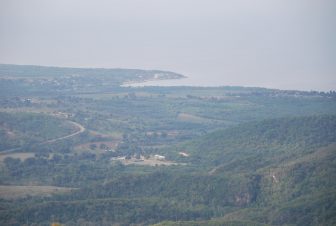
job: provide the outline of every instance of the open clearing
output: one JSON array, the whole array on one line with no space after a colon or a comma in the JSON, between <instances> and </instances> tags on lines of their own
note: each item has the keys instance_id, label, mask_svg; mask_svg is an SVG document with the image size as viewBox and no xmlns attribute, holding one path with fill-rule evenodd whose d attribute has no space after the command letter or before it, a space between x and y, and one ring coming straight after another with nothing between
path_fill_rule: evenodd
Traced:
<instances>
[{"instance_id":1,"label":"open clearing","mask_svg":"<svg viewBox=\"0 0 336 226\"><path fill-rule=\"evenodd\" d=\"M178 113L177 119L183 121L198 123L202 123L206 121L207 120L209 119L204 118L194 115L186 113L180 113L179 115Z\"/></svg>"},{"instance_id":2,"label":"open clearing","mask_svg":"<svg viewBox=\"0 0 336 226\"><path fill-rule=\"evenodd\" d=\"M84 132L85 130L85 128L80 124L76 122L72 121L67 121L79 129L78 130L78 131L73 133L66 136L61 137L45 141L46 142L39 143L42 144L52 143L54 142L65 139L72 137Z\"/></svg>"},{"instance_id":3,"label":"open clearing","mask_svg":"<svg viewBox=\"0 0 336 226\"><path fill-rule=\"evenodd\" d=\"M117 140L116 141L92 142L82 144L78 145L74 148L74 152L78 153L85 152L89 152L97 154L101 154L106 152L108 150L112 150L116 149L118 144L121 141ZM94 145L94 147L93 149L89 146Z\"/></svg>"},{"instance_id":4,"label":"open clearing","mask_svg":"<svg viewBox=\"0 0 336 226\"><path fill-rule=\"evenodd\" d=\"M130 159L125 159L125 157L113 158L112 161L120 161L122 164L127 165L135 165L152 166L157 166L164 165L168 166L173 165L181 165L181 163L178 163L166 160L162 160L151 157L147 159L142 156L141 157L140 159L137 159L133 157Z\"/></svg>"},{"instance_id":5,"label":"open clearing","mask_svg":"<svg viewBox=\"0 0 336 226\"><path fill-rule=\"evenodd\" d=\"M80 124L76 122L72 121L68 121L69 123L78 128L79 129L75 132L71 134L61 137L53 139L48 140L40 143L38 144L47 144L56 142L62 140L70 138L84 132L87 129ZM23 147L20 147L16 148L8 149L0 152L3 154L12 153L12 152L21 150L22 148Z\"/></svg>"},{"instance_id":6,"label":"open clearing","mask_svg":"<svg viewBox=\"0 0 336 226\"><path fill-rule=\"evenodd\" d=\"M70 192L75 189L73 188L58 187L52 186L22 186L0 185L0 198L5 199L12 199L23 198L29 196L49 196L53 194Z\"/></svg>"},{"instance_id":7,"label":"open clearing","mask_svg":"<svg viewBox=\"0 0 336 226\"><path fill-rule=\"evenodd\" d=\"M24 152L22 153L3 153L5 154L0 153L0 162L3 162L5 158L9 157L17 159L20 159L22 161L26 160L27 158L31 158L35 156L35 153L28 152Z\"/></svg>"}]
</instances>

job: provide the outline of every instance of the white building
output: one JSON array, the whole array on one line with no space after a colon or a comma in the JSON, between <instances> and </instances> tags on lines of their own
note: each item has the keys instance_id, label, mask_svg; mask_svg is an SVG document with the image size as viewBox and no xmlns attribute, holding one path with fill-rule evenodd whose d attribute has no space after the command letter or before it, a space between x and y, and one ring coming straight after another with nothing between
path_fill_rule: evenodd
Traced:
<instances>
[{"instance_id":1,"label":"white building","mask_svg":"<svg viewBox=\"0 0 336 226\"><path fill-rule=\"evenodd\" d=\"M155 154L154 157L156 160L165 160L165 156Z\"/></svg>"}]
</instances>

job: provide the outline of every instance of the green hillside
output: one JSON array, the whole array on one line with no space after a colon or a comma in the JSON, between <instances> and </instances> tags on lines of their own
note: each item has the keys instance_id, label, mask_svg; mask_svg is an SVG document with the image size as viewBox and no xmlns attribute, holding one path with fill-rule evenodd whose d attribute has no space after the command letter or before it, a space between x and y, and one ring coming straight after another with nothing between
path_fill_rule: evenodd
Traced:
<instances>
[{"instance_id":1,"label":"green hillside","mask_svg":"<svg viewBox=\"0 0 336 226\"><path fill-rule=\"evenodd\" d=\"M0 152L9 149L26 147L33 144L37 144L43 142L68 135L77 131L78 129L72 124L63 119L58 118L48 115L44 114L30 113L10 113L0 112Z\"/></svg>"},{"instance_id":2,"label":"green hillside","mask_svg":"<svg viewBox=\"0 0 336 226\"><path fill-rule=\"evenodd\" d=\"M177 147L172 151L171 155L180 150L187 150L191 159L183 158L188 165L177 167L158 168L142 173L121 174L113 179L97 185L90 184L69 194L55 196L41 200L30 199L13 202L8 210L0 212L2 222L18 221L40 222L49 223L51 216L71 225L79 225L74 219L82 219L87 222L104 225L104 222L118 222L123 225L136 224L145 225L163 222L158 225L334 225L336 221L336 183L334 179L336 172L336 117L327 115L291 118L284 118L244 124L231 129L215 132ZM26 204L36 202L42 204L30 206ZM82 169L86 169L83 164Z\"/></svg>"},{"instance_id":3,"label":"green hillside","mask_svg":"<svg viewBox=\"0 0 336 226\"><path fill-rule=\"evenodd\" d=\"M336 141L336 135L335 131L336 125L336 116L329 115L323 116L315 116L284 118L267 120L243 124L237 127L211 133L201 138L177 147L176 151L184 150L190 153L191 158L188 160L191 162L220 166L223 170L239 170L239 171L260 169L264 166L277 165L292 159L298 158L304 154L308 154L316 150L316 148L325 146Z\"/></svg>"}]
</instances>

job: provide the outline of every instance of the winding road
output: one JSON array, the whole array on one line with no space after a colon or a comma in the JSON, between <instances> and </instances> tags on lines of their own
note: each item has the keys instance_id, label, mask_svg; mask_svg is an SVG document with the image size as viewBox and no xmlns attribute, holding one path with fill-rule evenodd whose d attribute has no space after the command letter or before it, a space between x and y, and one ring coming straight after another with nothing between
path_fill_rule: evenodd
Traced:
<instances>
[{"instance_id":1,"label":"winding road","mask_svg":"<svg viewBox=\"0 0 336 226\"><path fill-rule=\"evenodd\" d=\"M71 121L67 121L70 123L74 125L78 128L80 129L78 131L68 135L61 137L45 141L41 143L38 144L44 144L51 143L61 140L69 138L77 135L84 132L85 131L85 127L84 127L80 124L76 122Z\"/></svg>"},{"instance_id":2,"label":"winding road","mask_svg":"<svg viewBox=\"0 0 336 226\"><path fill-rule=\"evenodd\" d=\"M67 121L72 124L78 128L78 131L75 132L71 134L62 137L51 139L37 144L40 144L38 145L53 143L57 141L63 140L77 135L84 132L86 130L85 127L78 123L73 121ZM13 152L18 151L22 149L22 147L17 147L19 148L14 148L5 150L0 152L0 154L7 154Z\"/></svg>"}]
</instances>

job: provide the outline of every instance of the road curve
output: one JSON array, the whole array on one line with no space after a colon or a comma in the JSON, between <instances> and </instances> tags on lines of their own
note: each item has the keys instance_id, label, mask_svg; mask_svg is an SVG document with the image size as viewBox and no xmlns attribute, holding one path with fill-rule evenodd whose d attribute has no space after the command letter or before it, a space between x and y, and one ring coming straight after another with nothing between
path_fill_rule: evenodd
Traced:
<instances>
[{"instance_id":1,"label":"road curve","mask_svg":"<svg viewBox=\"0 0 336 226\"><path fill-rule=\"evenodd\" d=\"M37 144L40 144L38 145L53 143L57 141L67 139L69 138L77 135L84 132L85 131L85 127L84 127L80 124L76 122L72 121L67 121L72 124L78 128L78 131L75 132L71 134L62 137L51 139ZM22 149L22 147L16 147L18 148L13 148L2 151L0 151L0 154L7 154L13 152L18 151Z\"/></svg>"},{"instance_id":2,"label":"road curve","mask_svg":"<svg viewBox=\"0 0 336 226\"><path fill-rule=\"evenodd\" d=\"M51 143L61 140L69 138L77 135L84 132L85 131L85 127L84 127L80 124L76 122L71 121L67 121L70 123L74 125L78 128L79 128L79 130L71 134L61 137L45 141L41 143L38 144L44 144Z\"/></svg>"}]
</instances>

